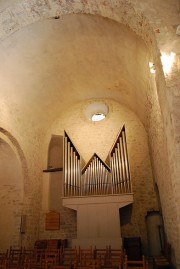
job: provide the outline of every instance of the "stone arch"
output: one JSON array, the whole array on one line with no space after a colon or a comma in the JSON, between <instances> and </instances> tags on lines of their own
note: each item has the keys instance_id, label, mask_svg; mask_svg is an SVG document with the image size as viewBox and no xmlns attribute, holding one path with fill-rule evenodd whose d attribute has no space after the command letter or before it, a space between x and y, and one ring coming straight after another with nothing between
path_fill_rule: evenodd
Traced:
<instances>
[{"instance_id":1,"label":"stone arch","mask_svg":"<svg viewBox=\"0 0 180 269\"><path fill-rule=\"evenodd\" d=\"M157 47L155 34L152 27L146 18L140 10L135 10L133 4L129 1L120 0L118 4L117 1L113 1L109 0L103 1L93 0L88 2L87 0L82 0L77 3L73 1L60 1L56 0L42 1L30 1L26 0L7 8L3 10L1 14L3 29L0 33L0 39L3 39L22 28L35 22L44 19L55 18L59 18L64 15L74 13L80 13L98 15L114 20L125 25L131 29L139 35L149 47L152 52L154 47L159 56L159 52ZM7 23L7 15L8 15L10 19Z\"/></svg>"},{"instance_id":2,"label":"stone arch","mask_svg":"<svg viewBox=\"0 0 180 269\"><path fill-rule=\"evenodd\" d=\"M25 156L24 153L15 137L8 131L1 127L0 128L0 138L7 142L7 143L13 150L16 155L16 156L19 160L21 164L23 180L23 189L25 195L28 191L28 169Z\"/></svg>"},{"instance_id":3,"label":"stone arch","mask_svg":"<svg viewBox=\"0 0 180 269\"><path fill-rule=\"evenodd\" d=\"M21 244L21 236L20 232L21 218L22 213L24 209L23 207L24 203L25 186L24 181L26 172L26 164L23 152L18 142L6 129L0 128L0 143L1 149L0 153L1 163L0 168L1 172L0 183L0 194L1 208L1 212L4 217L0 220L1 232L1 251L4 251L11 245L18 248Z\"/></svg>"}]
</instances>

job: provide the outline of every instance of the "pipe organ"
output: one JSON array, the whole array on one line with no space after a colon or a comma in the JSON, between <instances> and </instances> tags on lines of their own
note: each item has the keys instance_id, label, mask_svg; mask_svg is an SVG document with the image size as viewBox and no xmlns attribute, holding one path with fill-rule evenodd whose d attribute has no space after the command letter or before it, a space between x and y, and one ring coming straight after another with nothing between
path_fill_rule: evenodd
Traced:
<instances>
[{"instance_id":1,"label":"pipe organ","mask_svg":"<svg viewBox=\"0 0 180 269\"><path fill-rule=\"evenodd\" d=\"M83 195L104 195L109 193L110 181L109 183L110 177L110 168L99 158L97 154L94 154L90 160L87 164L82 170L82 179L81 177L82 183L82 187Z\"/></svg>"},{"instance_id":2,"label":"pipe organ","mask_svg":"<svg viewBox=\"0 0 180 269\"><path fill-rule=\"evenodd\" d=\"M125 126L123 126L109 154L110 168L106 163L101 160L99 156L95 153L86 165L81 169L81 159L79 154L66 132L65 131L64 138L64 197L79 196L106 195L120 194L127 193L131 193L132 191L128 158L127 145L126 141Z\"/></svg>"}]
</instances>

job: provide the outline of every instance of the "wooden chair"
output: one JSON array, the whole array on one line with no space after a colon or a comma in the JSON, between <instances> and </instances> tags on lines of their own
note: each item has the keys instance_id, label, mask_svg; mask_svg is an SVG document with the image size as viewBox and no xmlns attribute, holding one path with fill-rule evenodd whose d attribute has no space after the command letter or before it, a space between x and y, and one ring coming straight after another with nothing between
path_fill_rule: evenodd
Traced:
<instances>
[{"instance_id":1,"label":"wooden chair","mask_svg":"<svg viewBox=\"0 0 180 269\"><path fill-rule=\"evenodd\" d=\"M28 249L24 248L22 251L21 261L22 259L21 263L24 264L25 264L27 260L33 258L34 256L34 249Z\"/></svg>"},{"instance_id":2,"label":"wooden chair","mask_svg":"<svg viewBox=\"0 0 180 269\"><path fill-rule=\"evenodd\" d=\"M90 269L101 269L102 266L101 261L99 258L96 258L92 260L90 265L87 267Z\"/></svg>"},{"instance_id":3,"label":"wooden chair","mask_svg":"<svg viewBox=\"0 0 180 269\"><path fill-rule=\"evenodd\" d=\"M147 269L148 267L148 265L146 261L144 256L142 256L142 260L128 260L128 258L126 254L125 256L124 265L124 269Z\"/></svg>"},{"instance_id":4,"label":"wooden chair","mask_svg":"<svg viewBox=\"0 0 180 269\"><path fill-rule=\"evenodd\" d=\"M76 269L99 269L103 268L101 266L101 261L98 259L93 259L95 258L91 259L86 265L78 265L78 267L76 263L73 268Z\"/></svg>"},{"instance_id":5,"label":"wooden chair","mask_svg":"<svg viewBox=\"0 0 180 269\"><path fill-rule=\"evenodd\" d=\"M105 266L106 265L106 261L110 258L110 251L108 246L105 247L107 248L99 249L101 248L96 248L95 246L94 251L94 258L98 260L101 264L101 266Z\"/></svg>"},{"instance_id":6,"label":"wooden chair","mask_svg":"<svg viewBox=\"0 0 180 269\"><path fill-rule=\"evenodd\" d=\"M61 265L60 267L59 262L56 257L48 257L47 259L46 257L45 263L45 267L43 268L47 269L56 268L61 268Z\"/></svg>"},{"instance_id":7,"label":"wooden chair","mask_svg":"<svg viewBox=\"0 0 180 269\"><path fill-rule=\"evenodd\" d=\"M43 268L43 264L45 268L46 268L54 266L56 266L60 265L60 249L48 249L45 251L45 255L44 264L43 263L42 266Z\"/></svg>"},{"instance_id":8,"label":"wooden chair","mask_svg":"<svg viewBox=\"0 0 180 269\"><path fill-rule=\"evenodd\" d=\"M27 257L27 258L24 263L24 269L39 269L45 267L45 249L39 249L35 248L33 251L32 256Z\"/></svg>"},{"instance_id":9,"label":"wooden chair","mask_svg":"<svg viewBox=\"0 0 180 269\"><path fill-rule=\"evenodd\" d=\"M80 267L78 268L84 267L82 268L87 267L92 264L92 260L94 259L94 255L92 247L85 249L83 249L79 247L78 256L78 262L76 263L76 267Z\"/></svg>"},{"instance_id":10,"label":"wooden chair","mask_svg":"<svg viewBox=\"0 0 180 269\"><path fill-rule=\"evenodd\" d=\"M106 268L113 268L122 269L123 267L123 251L120 249L113 249L110 247L108 256L107 256L104 266Z\"/></svg>"},{"instance_id":11,"label":"wooden chair","mask_svg":"<svg viewBox=\"0 0 180 269\"><path fill-rule=\"evenodd\" d=\"M6 269L7 267L8 254L8 250L5 252L1 252L0 255L0 269Z\"/></svg>"},{"instance_id":12,"label":"wooden chair","mask_svg":"<svg viewBox=\"0 0 180 269\"><path fill-rule=\"evenodd\" d=\"M78 255L76 247L74 248L64 248L61 253L60 256L60 263L56 268L63 269L67 268L71 268L76 264L78 263ZM54 268L56 267L52 267Z\"/></svg>"},{"instance_id":13,"label":"wooden chair","mask_svg":"<svg viewBox=\"0 0 180 269\"><path fill-rule=\"evenodd\" d=\"M23 259L22 254L23 256L23 252L22 248L17 249L12 247L10 247L8 258L8 262L7 263L9 268L21 268L23 264Z\"/></svg>"}]
</instances>

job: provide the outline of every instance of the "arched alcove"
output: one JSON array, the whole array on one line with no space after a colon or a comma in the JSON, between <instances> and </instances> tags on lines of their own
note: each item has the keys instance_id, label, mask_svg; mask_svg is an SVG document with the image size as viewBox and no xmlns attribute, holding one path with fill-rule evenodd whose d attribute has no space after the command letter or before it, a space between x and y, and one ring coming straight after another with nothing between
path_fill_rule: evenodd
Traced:
<instances>
[{"instance_id":1,"label":"arched alcove","mask_svg":"<svg viewBox=\"0 0 180 269\"><path fill-rule=\"evenodd\" d=\"M63 137L59 135L52 135L51 139L49 143L48 154L48 162L47 167L48 169L61 168L63 167Z\"/></svg>"},{"instance_id":2,"label":"arched alcove","mask_svg":"<svg viewBox=\"0 0 180 269\"><path fill-rule=\"evenodd\" d=\"M49 210L55 211L59 211L62 204L61 200L62 192L62 171L58 171L60 172L51 172L49 175L50 182L49 183ZM53 168L62 168L63 166L63 136L57 135L52 135L49 146L48 157L48 168L52 169Z\"/></svg>"},{"instance_id":3,"label":"arched alcove","mask_svg":"<svg viewBox=\"0 0 180 269\"><path fill-rule=\"evenodd\" d=\"M1 211L0 226L1 250L5 250L11 245L20 246L20 225L22 208L22 204L24 192L23 187L23 177L22 172L21 165L15 153L8 143L1 138L0 139L0 197Z\"/></svg>"}]
</instances>

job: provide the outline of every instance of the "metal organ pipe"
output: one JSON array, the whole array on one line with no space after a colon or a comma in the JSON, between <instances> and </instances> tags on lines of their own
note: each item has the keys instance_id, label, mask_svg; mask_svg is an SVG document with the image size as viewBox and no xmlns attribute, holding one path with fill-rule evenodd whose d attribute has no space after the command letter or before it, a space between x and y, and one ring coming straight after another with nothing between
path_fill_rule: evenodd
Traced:
<instances>
[{"instance_id":1,"label":"metal organ pipe","mask_svg":"<svg viewBox=\"0 0 180 269\"><path fill-rule=\"evenodd\" d=\"M117 183L117 188L119 194L120 192L120 176L119 167L118 156L117 147L115 150L116 164L116 169Z\"/></svg>"},{"instance_id":2,"label":"metal organ pipe","mask_svg":"<svg viewBox=\"0 0 180 269\"><path fill-rule=\"evenodd\" d=\"M122 131L122 150L124 158L124 168L125 182L125 187L126 185L125 191L128 192L129 188L129 181L128 183L129 179L128 181L127 166L127 159L125 146L125 142L123 136L124 131L123 133Z\"/></svg>"},{"instance_id":3,"label":"metal organ pipe","mask_svg":"<svg viewBox=\"0 0 180 269\"><path fill-rule=\"evenodd\" d=\"M124 190L125 193L126 191L126 182L125 171L124 158L123 147L122 140L120 140L120 148L121 156L122 170L122 178Z\"/></svg>"},{"instance_id":4,"label":"metal organ pipe","mask_svg":"<svg viewBox=\"0 0 180 269\"><path fill-rule=\"evenodd\" d=\"M97 170L96 174L97 176L97 188L100 195L101 193L100 182L101 182L100 167L100 160L99 162L98 158L96 158Z\"/></svg>"},{"instance_id":5,"label":"metal organ pipe","mask_svg":"<svg viewBox=\"0 0 180 269\"><path fill-rule=\"evenodd\" d=\"M96 194L99 193L98 184L98 176L97 172L98 174L97 163L97 158L95 158L95 188L96 192L95 190Z\"/></svg>"},{"instance_id":6,"label":"metal organ pipe","mask_svg":"<svg viewBox=\"0 0 180 269\"><path fill-rule=\"evenodd\" d=\"M90 169L90 194L92 194L92 179L93 175L92 162L89 167Z\"/></svg>"},{"instance_id":7,"label":"metal organ pipe","mask_svg":"<svg viewBox=\"0 0 180 269\"><path fill-rule=\"evenodd\" d=\"M93 186L92 184L93 188L93 195L95 192L95 164L93 159L92 164L93 169L93 173L92 176L93 174L92 178Z\"/></svg>"},{"instance_id":8,"label":"metal organ pipe","mask_svg":"<svg viewBox=\"0 0 180 269\"><path fill-rule=\"evenodd\" d=\"M116 158L116 156L115 151L113 155L114 155L114 163L115 177L115 185L116 193L118 193L118 184L117 171Z\"/></svg>"},{"instance_id":9,"label":"metal organ pipe","mask_svg":"<svg viewBox=\"0 0 180 269\"><path fill-rule=\"evenodd\" d=\"M73 195L76 195L76 184L75 169L75 153L73 150L72 155L72 161L73 159L72 167L73 165L72 172L72 180L73 182L72 187Z\"/></svg>"},{"instance_id":10,"label":"metal organ pipe","mask_svg":"<svg viewBox=\"0 0 180 269\"><path fill-rule=\"evenodd\" d=\"M81 196L81 188L82 190L81 185L81 175L80 164L80 160L78 156L77 170L77 179L79 183L79 193Z\"/></svg>"},{"instance_id":11,"label":"metal organ pipe","mask_svg":"<svg viewBox=\"0 0 180 269\"><path fill-rule=\"evenodd\" d=\"M109 189L108 178L108 174L109 174L107 170L104 172L106 172L105 175L105 183L106 181L105 189L105 193L108 194L109 193Z\"/></svg>"},{"instance_id":12,"label":"metal organ pipe","mask_svg":"<svg viewBox=\"0 0 180 269\"><path fill-rule=\"evenodd\" d=\"M67 137L65 137L64 142L64 196L66 196L67 192Z\"/></svg>"},{"instance_id":13,"label":"metal organ pipe","mask_svg":"<svg viewBox=\"0 0 180 269\"><path fill-rule=\"evenodd\" d=\"M95 173L96 175L95 170L95 159L92 161L93 165L93 194L97 193L96 192L96 188L95 181L96 183Z\"/></svg>"},{"instance_id":14,"label":"metal organ pipe","mask_svg":"<svg viewBox=\"0 0 180 269\"><path fill-rule=\"evenodd\" d=\"M123 192L122 185L122 170L121 163L120 150L119 141L117 144L117 154L118 160L119 174L119 182L120 192L122 193Z\"/></svg>"},{"instance_id":15,"label":"metal organ pipe","mask_svg":"<svg viewBox=\"0 0 180 269\"><path fill-rule=\"evenodd\" d=\"M88 166L87 171L88 171L87 180L87 194L91 193L90 192L90 171Z\"/></svg>"},{"instance_id":16,"label":"metal organ pipe","mask_svg":"<svg viewBox=\"0 0 180 269\"><path fill-rule=\"evenodd\" d=\"M76 195L79 195L78 181L78 165L77 167L78 161L76 153L75 155L75 171L76 185Z\"/></svg>"},{"instance_id":17,"label":"metal organ pipe","mask_svg":"<svg viewBox=\"0 0 180 269\"><path fill-rule=\"evenodd\" d=\"M104 171L104 166L102 165L100 165L100 176L101 184L100 189L101 187L101 193L104 194L105 182L105 178L103 177Z\"/></svg>"},{"instance_id":18,"label":"metal organ pipe","mask_svg":"<svg viewBox=\"0 0 180 269\"><path fill-rule=\"evenodd\" d=\"M112 156L113 172L113 185L114 193L116 193L116 174L115 167L114 156L114 152Z\"/></svg>"},{"instance_id":19,"label":"metal organ pipe","mask_svg":"<svg viewBox=\"0 0 180 269\"><path fill-rule=\"evenodd\" d=\"M102 181L103 179L102 186L102 190L103 194L106 194L107 185L106 174L106 169L102 164Z\"/></svg>"},{"instance_id":20,"label":"metal organ pipe","mask_svg":"<svg viewBox=\"0 0 180 269\"><path fill-rule=\"evenodd\" d=\"M81 175L81 195L83 195L84 197L86 190L86 177L87 171L85 171L84 174Z\"/></svg>"},{"instance_id":21,"label":"metal organ pipe","mask_svg":"<svg viewBox=\"0 0 180 269\"><path fill-rule=\"evenodd\" d=\"M121 137L121 147L123 159L123 163L122 161L124 172L124 180L125 192L127 192L127 186L128 188L127 184L127 180L126 167L126 159L124 149L124 144L123 137Z\"/></svg>"},{"instance_id":22,"label":"metal organ pipe","mask_svg":"<svg viewBox=\"0 0 180 269\"><path fill-rule=\"evenodd\" d=\"M111 173L112 187L112 194L115 193L114 188L114 171L113 162L113 158L112 155L110 161L111 169Z\"/></svg>"},{"instance_id":23,"label":"metal organ pipe","mask_svg":"<svg viewBox=\"0 0 180 269\"><path fill-rule=\"evenodd\" d=\"M97 188L99 196L101 193L101 176L100 172L101 164L98 158L96 158L96 165L97 163L96 168L97 166L96 170L97 169L96 174L97 182L96 180L97 183Z\"/></svg>"},{"instance_id":24,"label":"metal organ pipe","mask_svg":"<svg viewBox=\"0 0 180 269\"><path fill-rule=\"evenodd\" d=\"M71 171L70 173L71 166L70 151L71 151L70 146L70 142L68 142L67 155L67 188L68 186L67 190L67 194L69 197L70 193L71 178L71 173L70 175Z\"/></svg>"},{"instance_id":25,"label":"metal organ pipe","mask_svg":"<svg viewBox=\"0 0 180 269\"><path fill-rule=\"evenodd\" d=\"M104 167L103 164L102 166L100 162L100 174L99 172L100 176L100 185L101 193L104 194L104 188L105 180L103 176L103 171Z\"/></svg>"},{"instance_id":26,"label":"metal organ pipe","mask_svg":"<svg viewBox=\"0 0 180 269\"><path fill-rule=\"evenodd\" d=\"M78 165L77 167L78 161L76 153L75 156L75 175L76 189L76 195L79 195L79 188L78 183L79 185L78 180Z\"/></svg>"},{"instance_id":27,"label":"metal organ pipe","mask_svg":"<svg viewBox=\"0 0 180 269\"><path fill-rule=\"evenodd\" d=\"M125 157L126 174L127 178L128 192L131 191L130 178L129 164L128 161L127 149L126 136L124 131L122 134L122 136L124 149Z\"/></svg>"},{"instance_id":28,"label":"metal organ pipe","mask_svg":"<svg viewBox=\"0 0 180 269\"><path fill-rule=\"evenodd\" d=\"M117 143L118 153L119 164L120 174L120 181L121 191L124 192L124 188L123 177L123 173L122 160L121 151L120 144L120 140L118 144Z\"/></svg>"},{"instance_id":29,"label":"metal organ pipe","mask_svg":"<svg viewBox=\"0 0 180 269\"><path fill-rule=\"evenodd\" d=\"M74 184L73 180L74 182L73 173L73 149L71 146L70 151L70 195L73 195L73 182Z\"/></svg>"}]
</instances>

